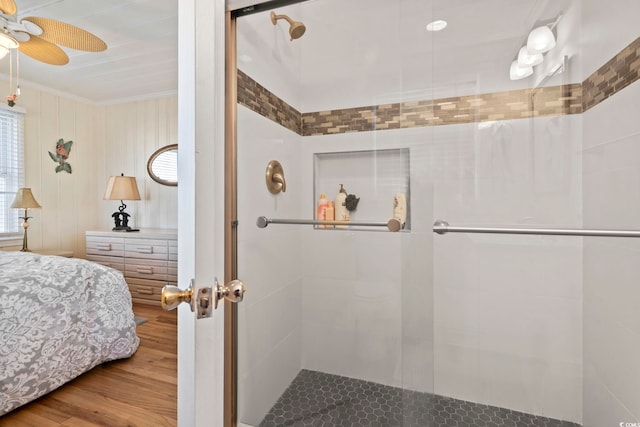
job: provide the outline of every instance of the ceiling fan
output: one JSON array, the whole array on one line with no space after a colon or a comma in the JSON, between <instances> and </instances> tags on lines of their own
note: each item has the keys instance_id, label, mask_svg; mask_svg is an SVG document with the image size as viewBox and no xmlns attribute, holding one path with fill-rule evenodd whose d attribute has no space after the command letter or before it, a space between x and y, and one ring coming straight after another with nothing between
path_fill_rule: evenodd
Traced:
<instances>
[{"instance_id":1,"label":"ceiling fan","mask_svg":"<svg viewBox=\"0 0 640 427\"><path fill-rule=\"evenodd\" d=\"M5 53L10 49L18 47L19 51L36 60L53 65L66 65L69 61L68 55L58 45L73 49L91 52L99 52L107 49L107 45L102 39L87 31L77 27L57 20L40 17L18 17L17 5L14 0L0 0L0 47L4 47Z\"/></svg>"}]
</instances>

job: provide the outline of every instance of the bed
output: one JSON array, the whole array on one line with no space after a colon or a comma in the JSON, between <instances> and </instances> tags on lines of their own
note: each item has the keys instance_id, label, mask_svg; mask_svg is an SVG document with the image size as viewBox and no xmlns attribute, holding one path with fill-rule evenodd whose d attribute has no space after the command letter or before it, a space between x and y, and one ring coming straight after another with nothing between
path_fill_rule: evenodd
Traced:
<instances>
[{"instance_id":1,"label":"bed","mask_svg":"<svg viewBox=\"0 0 640 427\"><path fill-rule=\"evenodd\" d=\"M130 357L137 349L139 345L129 291L121 273L115 270L86 260L17 252L0 252L0 416L51 391L103 362Z\"/></svg>"}]
</instances>

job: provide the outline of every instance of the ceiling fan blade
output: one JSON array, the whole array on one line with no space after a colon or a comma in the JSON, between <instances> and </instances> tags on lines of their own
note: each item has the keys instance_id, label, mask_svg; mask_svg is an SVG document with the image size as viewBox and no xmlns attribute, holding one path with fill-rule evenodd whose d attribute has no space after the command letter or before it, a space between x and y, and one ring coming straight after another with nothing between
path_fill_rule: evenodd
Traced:
<instances>
[{"instance_id":1,"label":"ceiling fan blade","mask_svg":"<svg viewBox=\"0 0 640 427\"><path fill-rule=\"evenodd\" d=\"M13 34L14 39L20 43L28 42L31 38L31 36L29 33L21 31L14 31Z\"/></svg>"},{"instance_id":2,"label":"ceiling fan blade","mask_svg":"<svg viewBox=\"0 0 640 427\"><path fill-rule=\"evenodd\" d=\"M66 53L56 45L45 40L37 36L31 35L30 40L26 42L21 42L19 45L19 51L34 59L52 65L64 65L68 63L69 59Z\"/></svg>"},{"instance_id":3,"label":"ceiling fan blade","mask_svg":"<svg viewBox=\"0 0 640 427\"><path fill-rule=\"evenodd\" d=\"M94 52L99 52L107 49L106 43L98 37L87 31L75 26L59 21L53 19L38 17L27 17L22 19L28 21L40 27L43 31L39 37L47 41L73 49Z\"/></svg>"},{"instance_id":4,"label":"ceiling fan blade","mask_svg":"<svg viewBox=\"0 0 640 427\"><path fill-rule=\"evenodd\" d=\"M12 0L0 0L0 11L5 14L9 15L13 15L17 12L17 8L16 3Z\"/></svg>"}]
</instances>

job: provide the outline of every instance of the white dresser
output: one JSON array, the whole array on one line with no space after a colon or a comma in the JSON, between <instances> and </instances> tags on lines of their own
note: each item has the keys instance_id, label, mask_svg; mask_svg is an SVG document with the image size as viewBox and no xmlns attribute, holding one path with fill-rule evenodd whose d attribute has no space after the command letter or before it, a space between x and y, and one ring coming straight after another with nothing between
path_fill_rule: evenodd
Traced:
<instances>
[{"instance_id":1,"label":"white dresser","mask_svg":"<svg viewBox=\"0 0 640 427\"><path fill-rule=\"evenodd\" d=\"M114 268L122 272L129 287L134 303L161 305L161 288L167 284L175 285L177 281L177 231L172 229L142 229L138 232L86 231L86 259Z\"/></svg>"}]
</instances>

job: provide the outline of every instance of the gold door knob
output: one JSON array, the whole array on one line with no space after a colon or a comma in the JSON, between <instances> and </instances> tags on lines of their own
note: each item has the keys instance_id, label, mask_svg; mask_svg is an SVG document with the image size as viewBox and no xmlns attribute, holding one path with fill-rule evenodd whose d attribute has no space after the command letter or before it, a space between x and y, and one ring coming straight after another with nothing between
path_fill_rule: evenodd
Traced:
<instances>
[{"instance_id":1,"label":"gold door knob","mask_svg":"<svg viewBox=\"0 0 640 427\"><path fill-rule=\"evenodd\" d=\"M225 299L234 303L238 303L242 301L246 291L246 287L243 281L237 279L223 285L219 284L216 277L214 289L198 287L196 294L194 296L194 279L192 279L189 288L182 290L175 286L167 285L162 288L161 303L163 309L169 311L174 309L184 302L188 303L192 312L195 311L198 318L211 317L213 309L217 308L219 300Z\"/></svg>"},{"instance_id":2,"label":"gold door knob","mask_svg":"<svg viewBox=\"0 0 640 427\"><path fill-rule=\"evenodd\" d=\"M242 301L245 293L246 293L246 286L243 281L237 279L230 282L228 284L222 285L219 284L216 278L215 291L214 289L215 297L215 303L214 308L217 308L218 301L225 299L229 301L234 303L238 303Z\"/></svg>"},{"instance_id":3,"label":"gold door knob","mask_svg":"<svg viewBox=\"0 0 640 427\"><path fill-rule=\"evenodd\" d=\"M162 308L167 311L175 309L180 303L185 302L191 304L193 293L193 280L190 285L186 290L182 290L176 286L167 285L162 288L161 300Z\"/></svg>"}]
</instances>

